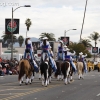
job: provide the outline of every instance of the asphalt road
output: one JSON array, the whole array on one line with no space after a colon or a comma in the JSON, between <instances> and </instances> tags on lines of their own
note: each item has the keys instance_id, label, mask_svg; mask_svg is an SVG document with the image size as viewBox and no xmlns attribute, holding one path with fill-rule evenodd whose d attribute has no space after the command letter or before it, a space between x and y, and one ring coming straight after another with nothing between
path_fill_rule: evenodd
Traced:
<instances>
[{"instance_id":1,"label":"asphalt road","mask_svg":"<svg viewBox=\"0 0 100 100\"><path fill-rule=\"evenodd\" d=\"M48 87L45 87L41 85L41 80L38 79L38 74L36 74L35 78L32 84L27 85L26 86L24 82L21 87L20 85L19 87L18 79L17 81L18 77L17 75L10 75L2 77L0 77L0 100L100 100L100 73L96 71L92 71L84 75L84 80L78 80L78 75L73 75L73 77L74 81L70 84L64 85L64 81L60 80L61 81L56 81L58 80L54 78L52 79L52 83L50 83Z\"/></svg>"}]
</instances>

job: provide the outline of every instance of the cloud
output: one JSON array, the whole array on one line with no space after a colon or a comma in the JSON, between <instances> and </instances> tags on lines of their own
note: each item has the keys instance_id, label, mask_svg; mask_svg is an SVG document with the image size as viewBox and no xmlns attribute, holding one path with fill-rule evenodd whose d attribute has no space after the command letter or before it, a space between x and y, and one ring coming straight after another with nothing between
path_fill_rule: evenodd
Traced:
<instances>
[{"instance_id":1,"label":"cloud","mask_svg":"<svg viewBox=\"0 0 100 100\"><path fill-rule=\"evenodd\" d=\"M28 32L28 36L35 37L39 38L39 35L44 32L53 33L55 34L56 39L61 36L64 36L64 31L67 30L75 28L78 30L71 30L66 33L66 36L69 36L71 41L79 42L82 24L86 0L18 0L13 2L13 0L9 0L9 2L13 3L18 3L20 6L24 4L24 5L27 4L32 6L30 8L26 8L22 7L23 8L17 9L14 13L14 18L19 18L20 20L20 35L23 35L24 37L27 36L22 34L26 34L26 30L25 21L27 18L30 18L32 22L32 26L30 27L30 31ZM100 12L99 14L100 9L99 4L100 4L100 0L96 0L96 2L93 0L88 0L87 7L87 9L84 24L82 35L82 38L89 36L93 31L100 32L100 27L99 29L100 23L99 24L100 17ZM7 7L0 6L0 12L2 16L0 16L0 33L1 33L5 30L5 18L11 18L11 14L12 6L5 6ZM3 2L7 1L6 0L1 0L0 3ZM19 6L13 6L14 9ZM2 34L0 34L1 36Z\"/></svg>"}]
</instances>

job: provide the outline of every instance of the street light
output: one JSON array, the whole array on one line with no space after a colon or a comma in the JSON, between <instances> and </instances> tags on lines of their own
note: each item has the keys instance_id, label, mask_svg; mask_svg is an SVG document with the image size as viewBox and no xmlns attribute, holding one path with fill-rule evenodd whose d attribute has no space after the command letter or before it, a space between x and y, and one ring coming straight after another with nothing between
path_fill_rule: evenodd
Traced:
<instances>
[{"instance_id":1,"label":"street light","mask_svg":"<svg viewBox=\"0 0 100 100\"><path fill-rule=\"evenodd\" d=\"M32 7L29 5L23 5L25 6L20 6L14 9L13 8L12 6L12 18L11 22L12 30L11 34L12 38L11 37L12 42L11 51L11 60L13 60L13 12L19 8L24 7Z\"/></svg>"},{"instance_id":2,"label":"street light","mask_svg":"<svg viewBox=\"0 0 100 100\"><path fill-rule=\"evenodd\" d=\"M85 8L84 13L83 21L81 30L80 39L80 44L81 42L81 41L82 37L81 39L83 28L85 17L86 9L87 5L87 1L89 0L86 0Z\"/></svg>"},{"instance_id":3,"label":"street light","mask_svg":"<svg viewBox=\"0 0 100 100\"><path fill-rule=\"evenodd\" d=\"M71 30L78 30L76 29L70 29L66 31L65 29L64 34L65 38L66 36L66 32L70 31Z\"/></svg>"}]
</instances>

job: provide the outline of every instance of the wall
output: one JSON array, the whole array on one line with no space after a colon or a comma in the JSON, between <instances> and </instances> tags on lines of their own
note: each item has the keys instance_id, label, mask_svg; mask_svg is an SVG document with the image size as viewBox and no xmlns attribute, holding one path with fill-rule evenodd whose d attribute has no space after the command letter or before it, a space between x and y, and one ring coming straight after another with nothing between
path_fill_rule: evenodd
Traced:
<instances>
[{"instance_id":1,"label":"wall","mask_svg":"<svg viewBox=\"0 0 100 100\"><path fill-rule=\"evenodd\" d=\"M18 53L23 54L24 54L25 48L23 47L17 47L15 48L18 52L15 54L20 54ZM8 49L6 48L2 48L2 52L6 51Z\"/></svg>"}]
</instances>

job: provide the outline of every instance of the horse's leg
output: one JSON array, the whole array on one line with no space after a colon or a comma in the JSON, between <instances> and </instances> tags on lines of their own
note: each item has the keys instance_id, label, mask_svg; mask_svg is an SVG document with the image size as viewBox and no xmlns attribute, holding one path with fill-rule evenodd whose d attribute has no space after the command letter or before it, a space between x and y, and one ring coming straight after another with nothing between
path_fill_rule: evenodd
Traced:
<instances>
[{"instance_id":1,"label":"horse's leg","mask_svg":"<svg viewBox=\"0 0 100 100\"><path fill-rule=\"evenodd\" d=\"M48 75L48 71L47 69L45 75L44 73L45 82L45 86L46 88L49 82Z\"/></svg>"},{"instance_id":2,"label":"horse's leg","mask_svg":"<svg viewBox=\"0 0 100 100\"><path fill-rule=\"evenodd\" d=\"M73 76L73 68L71 66L71 68L70 72L71 70L70 75L70 81L73 81L72 74Z\"/></svg>"},{"instance_id":3,"label":"horse's leg","mask_svg":"<svg viewBox=\"0 0 100 100\"><path fill-rule=\"evenodd\" d=\"M26 80L25 84L28 85L29 79L27 75L26 76Z\"/></svg>"},{"instance_id":4,"label":"horse's leg","mask_svg":"<svg viewBox=\"0 0 100 100\"><path fill-rule=\"evenodd\" d=\"M84 69L82 67L82 79L84 79L84 77L83 72L84 74Z\"/></svg>"},{"instance_id":5,"label":"horse's leg","mask_svg":"<svg viewBox=\"0 0 100 100\"><path fill-rule=\"evenodd\" d=\"M68 83L67 77L64 78L65 84L66 86Z\"/></svg>"},{"instance_id":6,"label":"horse's leg","mask_svg":"<svg viewBox=\"0 0 100 100\"><path fill-rule=\"evenodd\" d=\"M62 74L61 77L62 81L64 78L64 76Z\"/></svg>"},{"instance_id":7,"label":"horse's leg","mask_svg":"<svg viewBox=\"0 0 100 100\"><path fill-rule=\"evenodd\" d=\"M50 66L49 71L48 75L49 73L48 80L51 84L51 78L52 74L51 76L52 72L52 68Z\"/></svg>"},{"instance_id":8,"label":"horse's leg","mask_svg":"<svg viewBox=\"0 0 100 100\"><path fill-rule=\"evenodd\" d=\"M23 79L24 75L21 79L22 84L23 83Z\"/></svg>"},{"instance_id":9,"label":"horse's leg","mask_svg":"<svg viewBox=\"0 0 100 100\"><path fill-rule=\"evenodd\" d=\"M39 69L39 81L41 78L41 71Z\"/></svg>"},{"instance_id":10,"label":"horse's leg","mask_svg":"<svg viewBox=\"0 0 100 100\"><path fill-rule=\"evenodd\" d=\"M60 75L58 75L57 78L58 82L60 79Z\"/></svg>"},{"instance_id":11,"label":"horse's leg","mask_svg":"<svg viewBox=\"0 0 100 100\"><path fill-rule=\"evenodd\" d=\"M41 74L42 84L43 87L44 85L44 78L43 74Z\"/></svg>"},{"instance_id":12,"label":"horse's leg","mask_svg":"<svg viewBox=\"0 0 100 100\"><path fill-rule=\"evenodd\" d=\"M31 83L33 81L34 77L34 69L32 72L31 79Z\"/></svg>"}]
</instances>

